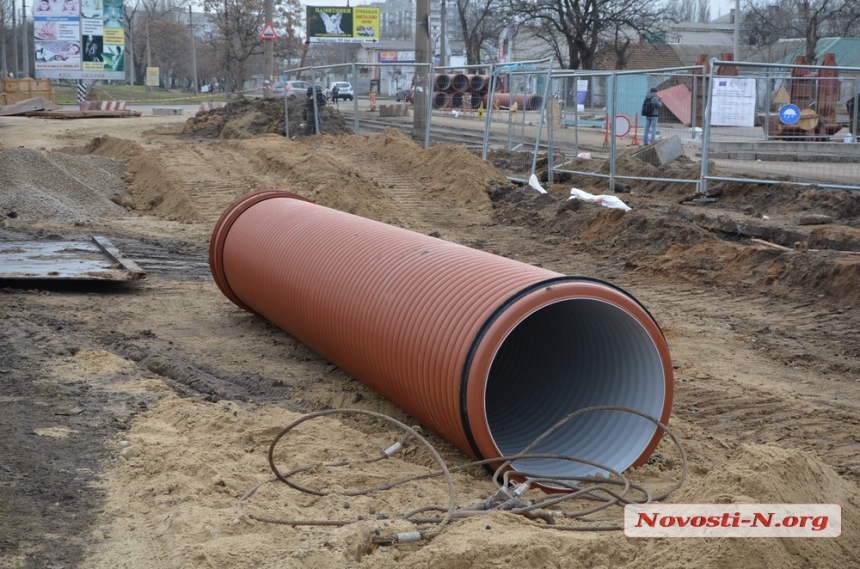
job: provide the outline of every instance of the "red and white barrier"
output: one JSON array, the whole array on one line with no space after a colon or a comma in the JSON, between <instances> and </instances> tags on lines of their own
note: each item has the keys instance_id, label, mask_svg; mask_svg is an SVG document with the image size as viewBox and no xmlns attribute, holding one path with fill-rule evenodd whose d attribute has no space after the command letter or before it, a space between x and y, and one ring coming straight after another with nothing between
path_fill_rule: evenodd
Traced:
<instances>
[{"instance_id":1,"label":"red and white barrier","mask_svg":"<svg viewBox=\"0 0 860 569\"><path fill-rule=\"evenodd\" d=\"M108 111L112 111L127 110L127 105L125 101L101 101L101 110Z\"/></svg>"},{"instance_id":2,"label":"red and white barrier","mask_svg":"<svg viewBox=\"0 0 860 569\"><path fill-rule=\"evenodd\" d=\"M94 110L112 111L127 110L127 103L124 101L82 101L79 106L81 111L96 111Z\"/></svg>"}]
</instances>

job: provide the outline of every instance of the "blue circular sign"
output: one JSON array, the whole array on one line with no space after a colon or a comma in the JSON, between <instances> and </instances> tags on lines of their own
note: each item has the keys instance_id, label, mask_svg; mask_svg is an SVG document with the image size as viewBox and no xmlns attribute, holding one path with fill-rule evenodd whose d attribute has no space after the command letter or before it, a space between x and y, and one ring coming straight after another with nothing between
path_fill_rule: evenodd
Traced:
<instances>
[{"instance_id":1,"label":"blue circular sign","mask_svg":"<svg viewBox=\"0 0 860 569\"><path fill-rule=\"evenodd\" d=\"M799 108L795 105L791 104L787 104L780 109L779 115L780 119L784 124L791 125L797 123L800 119L801 114Z\"/></svg>"}]
</instances>

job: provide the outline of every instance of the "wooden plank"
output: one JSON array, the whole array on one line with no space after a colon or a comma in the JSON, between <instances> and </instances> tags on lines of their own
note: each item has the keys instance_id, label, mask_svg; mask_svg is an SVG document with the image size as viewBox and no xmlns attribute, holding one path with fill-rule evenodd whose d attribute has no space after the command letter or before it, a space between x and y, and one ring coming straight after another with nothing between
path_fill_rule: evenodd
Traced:
<instances>
[{"instance_id":1,"label":"wooden plank","mask_svg":"<svg viewBox=\"0 0 860 569\"><path fill-rule=\"evenodd\" d=\"M106 237L100 236L93 236L92 239L95 244L109 257L116 263L118 263L124 270L128 271L132 280L145 278L145 272L133 261L124 256Z\"/></svg>"},{"instance_id":2,"label":"wooden plank","mask_svg":"<svg viewBox=\"0 0 860 569\"><path fill-rule=\"evenodd\" d=\"M33 117L63 119L94 118L138 117L142 114L137 111L126 110L108 111L90 111L70 110L68 111L35 111L26 113L26 116Z\"/></svg>"}]
</instances>

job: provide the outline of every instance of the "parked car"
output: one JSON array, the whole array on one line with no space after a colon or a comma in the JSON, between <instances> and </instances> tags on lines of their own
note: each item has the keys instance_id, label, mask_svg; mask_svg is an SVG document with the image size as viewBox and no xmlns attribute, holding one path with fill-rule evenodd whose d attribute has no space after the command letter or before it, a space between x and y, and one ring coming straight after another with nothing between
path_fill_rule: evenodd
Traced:
<instances>
[{"instance_id":1,"label":"parked car","mask_svg":"<svg viewBox=\"0 0 860 569\"><path fill-rule=\"evenodd\" d=\"M304 81L284 81L280 82L276 82L273 86L271 97L286 97L291 100L302 99L306 97L307 90L311 87L311 83Z\"/></svg>"},{"instance_id":2,"label":"parked car","mask_svg":"<svg viewBox=\"0 0 860 569\"><path fill-rule=\"evenodd\" d=\"M329 99L331 99L332 88L337 85L338 90L337 99L340 99L352 101L354 97L353 89L349 82L336 82L332 84L332 87L326 90L326 94Z\"/></svg>"},{"instance_id":3,"label":"parked car","mask_svg":"<svg viewBox=\"0 0 860 569\"><path fill-rule=\"evenodd\" d=\"M414 90L411 86L410 88L398 90L395 95L396 102L404 101L409 103L413 103L413 96Z\"/></svg>"}]
</instances>

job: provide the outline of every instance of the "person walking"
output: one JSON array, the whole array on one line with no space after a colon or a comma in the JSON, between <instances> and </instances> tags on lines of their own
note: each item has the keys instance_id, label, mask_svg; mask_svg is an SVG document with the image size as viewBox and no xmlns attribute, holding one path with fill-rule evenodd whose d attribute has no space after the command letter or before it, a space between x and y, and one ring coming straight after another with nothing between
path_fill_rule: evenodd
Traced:
<instances>
[{"instance_id":1,"label":"person walking","mask_svg":"<svg viewBox=\"0 0 860 569\"><path fill-rule=\"evenodd\" d=\"M338 105L339 93L339 89L336 83L331 89L331 97L333 101L334 101L336 106L340 106Z\"/></svg>"},{"instance_id":2,"label":"person walking","mask_svg":"<svg viewBox=\"0 0 860 569\"><path fill-rule=\"evenodd\" d=\"M657 95L657 88L651 88L644 100L642 106L641 113L645 120L644 144L646 147L649 143L655 143L657 130L659 112L663 107L663 102Z\"/></svg>"}]
</instances>

